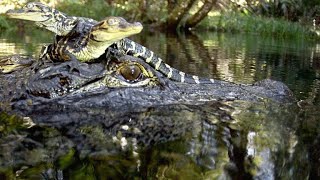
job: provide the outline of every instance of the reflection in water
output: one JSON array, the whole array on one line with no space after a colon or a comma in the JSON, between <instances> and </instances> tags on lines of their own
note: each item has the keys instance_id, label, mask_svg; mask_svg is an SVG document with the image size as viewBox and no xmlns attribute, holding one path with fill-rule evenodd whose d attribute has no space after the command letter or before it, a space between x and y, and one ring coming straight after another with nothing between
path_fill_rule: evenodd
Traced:
<instances>
[{"instance_id":1,"label":"reflection in water","mask_svg":"<svg viewBox=\"0 0 320 180\"><path fill-rule=\"evenodd\" d=\"M281 108L272 105L266 109L265 105L260 103L230 102L226 104L213 101L200 106L188 105L173 105L150 108L128 108L121 111L103 108L87 108L63 107L50 105L51 109L36 109L29 117L34 121L30 124L30 119L22 119L1 114L1 119L9 119L9 124L2 120L0 159L3 176L8 177L15 175L21 178L39 178L39 176L73 178L96 177L103 177L131 179L135 177L146 179L158 178L163 179L176 177L180 179L223 178L237 178L246 179L252 177L266 178L276 173L273 167L280 168L271 157L280 151L287 151L288 142L281 142L281 136L286 134L282 131L283 125L291 115L285 112L286 108ZM278 155L277 159L285 160L285 156ZM292 132L292 127L288 126L287 131ZM253 149L254 153L250 153L249 146ZM251 121L251 126L246 124ZM252 137L253 131L256 137ZM276 118L277 122L271 120ZM305 163L307 159L302 159Z\"/></svg>"},{"instance_id":2,"label":"reflection in water","mask_svg":"<svg viewBox=\"0 0 320 180\"><path fill-rule=\"evenodd\" d=\"M8 42L8 40L4 39L0 39L0 53L1 57L6 56L10 56L14 54L26 55L34 57L38 57L38 55L40 52L42 45L43 44L36 44L36 45L28 43L16 43Z\"/></svg>"},{"instance_id":3,"label":"reflection in water","mask_svg":"<svg viewBox=\"0 0 320 180\"><path fill-rule=\"evenodd\" d=\"M310 90L317 73L320 55L319 49L317 44L313 44L301 39L291 40L275 39L277 38L245 35L237 34L238 35L227 34L204 33L179 37L171 35L167 35L156 33L149 33L138 37L134 35L133 39L151 49L157 53L169 64L188 73L195 74L206 77L216 78L239 83L252 83L261 79L270 78L284 82L289 86L298 97L304 99Z\"/></svg>"},{"instance_id":4,"label":"reflection in water","mask_svg":"<svg viewBox=\"0 0 320 180\"><path fill-rule=\"evenodd\" d=\"M21 27L20 27L18 32L15 31L3 32L0 33L0 55L1 57L10 55L17 54L32 56L37 58L39 55L42 45L44 44L53 42L54 36L52 33L44 31L40 31L37 29L30 27L24 27L30 31L24 32L25 30Z\"/></svg>"},{"instance_id":5,"label":"reflection in water","mask_svg":"<svg viewBox=\"0 0 320 180\"><path fill-rule=\"evenodd\" d=\"M8 56L14 54L25 54L23 55L27 54L27 52L24 48L22 44L11 43L9 42L5 39L0 39L0 48L1 56Z\"/></svg>"},{"instance_id":6,"label":"reflection in water","mask_svg":"<svg viewBox=\"0 0 320 180\"><path fill-rule=\"evenodd\" d=\"M123 109L116 111L101 108L81 109L71 109L74 107L53 107L49 110L41 109L34 113L31 119L22 119L1 112L0 117L0 179L25 178L69 179L94 178L101 179L105 177L128 179L138 178L147 179L192 179L215 178L249 179L253 177L263 179L305 179L309 177L319 177L320 158L319 81L320 53L319 46L303 40L285 40L255 36L207 33L188 35L183 35L178 38L174 35L151 32L131 38L154 51L169 64L176 68L192 74L240 83L250 83L266 78L276 79L286 83L293 91L300 103L299 107L274 104L268 105L249 102L209 102L201 106L179 105L152 107L141 109ZM20 39L16 40L11 36L0 40L0 55L7 55L17 53L37 56L42 44L51 41L51 39Z\"/></svg>"}]
</instances>

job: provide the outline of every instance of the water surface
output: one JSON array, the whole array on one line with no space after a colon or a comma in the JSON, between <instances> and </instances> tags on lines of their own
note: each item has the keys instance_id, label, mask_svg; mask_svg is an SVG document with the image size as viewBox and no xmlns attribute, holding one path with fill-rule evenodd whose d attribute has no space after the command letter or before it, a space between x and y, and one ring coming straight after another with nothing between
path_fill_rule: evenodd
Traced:
<instances>
[{"instance_id":1,"label":"water surface","mask_svg":"<svg viewBox=\"0 0 320 180\"><path fill-rule=\"evenodd\" d=\"M69 111L65 114L65 108L53 111L41 109L35 112L42 115L31 124L30 119L11 116L2 111L0 115L0 178L9 179L51 179L103 179L107 176L111 179L210 179L219 178L248 179L252 178L269 179L312 179L320 176L320 133L319 82L320 44L300 39L285 40L272 37L261 37L256 35L203 33L195 33L187 35L176 35L153 32L144 32L131 38L151 49L170 65L187 73L238 83L252 83L267 78L284 82L293 92L300 104L285 105L276 103L232 102L213 101L198 105L187 105L181 104L144 108L129 108L118 111L102 108L86 109L76 112ZM0 56L23 54L37 58L42 45L52 41L53 34L37 31L15 35L2 33L0 40Z\"/></svg>"}]
</instances>

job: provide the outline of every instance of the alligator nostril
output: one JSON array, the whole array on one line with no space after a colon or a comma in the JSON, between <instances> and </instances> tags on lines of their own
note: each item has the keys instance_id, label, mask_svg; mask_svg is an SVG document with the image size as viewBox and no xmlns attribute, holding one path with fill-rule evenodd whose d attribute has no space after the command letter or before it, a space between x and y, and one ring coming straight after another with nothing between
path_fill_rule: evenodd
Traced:
<instances>
[{"instance_id":1,"label":"alligator nostril","mask_svg":"<svg viewBox=\"0 0 320 180\"><path fill-rule=\"evenodd\" d=\"M14 10L10 9L6 11L5 14L15 13L14 12Z\"/></svg>"},{"instance_id":2,"label":"alligator nostril","mask_svg":"<svg viewBox=\"0 0 320 180\"><path fill-rule=\"evenodd\" d=\"M138 26L142 26L143 25L139 22L135 22L134 25Z\"/></svg>"}]
</instances>

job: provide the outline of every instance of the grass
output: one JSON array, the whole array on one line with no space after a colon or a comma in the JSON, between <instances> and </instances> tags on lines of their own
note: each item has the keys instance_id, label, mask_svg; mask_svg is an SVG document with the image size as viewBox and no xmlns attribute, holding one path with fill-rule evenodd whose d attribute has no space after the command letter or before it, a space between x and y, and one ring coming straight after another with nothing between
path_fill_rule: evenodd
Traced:
<instances>
[{"instance_id":1,"label":"grass","mask_svg":"<svg viewBox=\"0 0 320 180\"><path fill-rule=\"evenodd\" d=\"M277 36L285 38L309 38L307 39L319 38L309 27L303 26L298 23L291 22L281 19L269 18L257 16L250 16L232 12L221 14L217 14L213 16L209 16L198 25L197 29L204 29L217 31L222 32L229 32L248 33L252 33L264 35L270 35Z\"/></svg>"},{"instance_id":2,"label":"grass","mask_svg":"<svg viewBox=\"0 0 320 180\"><path fill-rule=\"evenodd\" d=\"M104 0L91 0L93 1L88 1L84 4L79 3L72 1L73 2L67 1L63 1L59 2L55 8L69 15L76 16L86 17L95 19L96 20L101 20L105 17L112 16L120 16L125 13L123 12L125 11L120 8L114 7L109 6Z\"/></svg>"},{"instance_id":3,"label":"grass","mask_svg":"<svg viewBox=\"0 0 320 180\"><path fill-rule=\"evenodd\" d=\"M11 29L9 28L12 27L8 21L5 17L0 16L0 28L1 32L3 30Z\"/></svg>"}]
</instances>

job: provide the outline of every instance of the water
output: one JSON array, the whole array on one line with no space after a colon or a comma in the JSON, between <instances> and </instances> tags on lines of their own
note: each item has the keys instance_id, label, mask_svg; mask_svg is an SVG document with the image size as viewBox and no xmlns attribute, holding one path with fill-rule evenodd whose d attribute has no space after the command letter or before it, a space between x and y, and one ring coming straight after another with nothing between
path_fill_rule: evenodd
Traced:
<instances>
[{"instance_id":1,"label":"water","mask_svg":"<svg viewBox=\"0 0 320 180\"><path fill-rule=\"evenodd\" d=\"M245 102L222 102L214 101L198 105L187 105L179 104L146 108L125 108L120 111L114 111L104 108L84 109L66 112L66 107L37 110L38 118L32 120L8 115L3 111L0 115L0 179L39 179L43 178L70 179L130 179L210 179L222 178L243 179L311 179L320 177L320 144L319 77L320 45L303 40L287 40L253 35L202 33L179 36L154 32L146 32L141 35L131 38L151 49L173 67L189 73L239 83L252 83L262 79L269 78L284 82L293 91L299 105L291 105ZM0 55L21 54L37 57L41 45L51 41L51 34L36 31L18 35L2 34L0 42Z\"/></svg>"}]
</instances>

